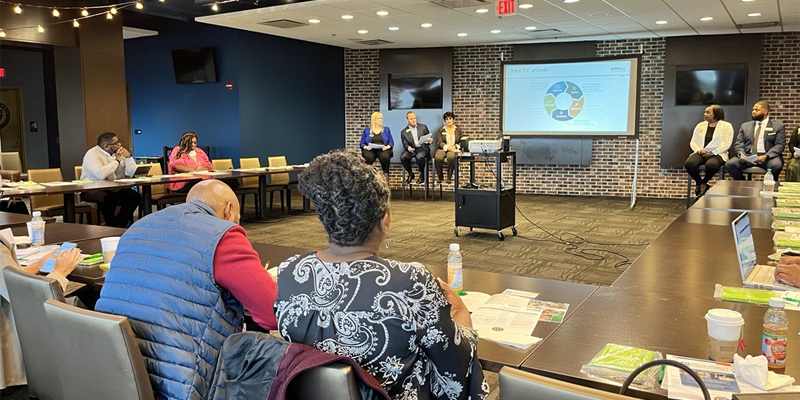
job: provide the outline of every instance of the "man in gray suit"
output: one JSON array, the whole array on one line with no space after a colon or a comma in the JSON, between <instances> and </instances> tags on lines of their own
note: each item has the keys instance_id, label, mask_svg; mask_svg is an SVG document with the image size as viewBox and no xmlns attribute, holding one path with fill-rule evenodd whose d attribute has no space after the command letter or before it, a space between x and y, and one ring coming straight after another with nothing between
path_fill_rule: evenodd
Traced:
<instances>
[{"instance_id":1,"label":"man in gray suit","mask_svg":"<svg viewBox=\"0 0 800 400\"><path fill-rule=\"evenodd\" d=\"M751 114L753 121L743 123L733 145L736 156L727 161L725 167L729 174L736 180L744 180L742 170L753 166L757 166L771 171L776 181L783 167L782 153L785 146L786 138L784 124L769 118L770 105L765 101L757 101L753 107Z\"/></svg>"},{"instance_id":2,"label":"man in gray suit","mask_svg":"<svg viewBox=\"0 0 800 400\"><path fill-rule=\"evenodd\" d=\"M432 136L418 146L417 143L419 139L426 135L431 135L425 124L417 123L417 119L414 111L409 111L406 115L408 125L401 132L401 139L403 147L403 152L401 156L401 163L408 174L407 183L411 183L415 175L412 171L411 166L411 159L416 157L416 161L420 174L420 176L417 182L420 184L424 182L425 172L428 161L431 157L430 152L430 145L433 141Z\"/></svg>"}]
</instances>

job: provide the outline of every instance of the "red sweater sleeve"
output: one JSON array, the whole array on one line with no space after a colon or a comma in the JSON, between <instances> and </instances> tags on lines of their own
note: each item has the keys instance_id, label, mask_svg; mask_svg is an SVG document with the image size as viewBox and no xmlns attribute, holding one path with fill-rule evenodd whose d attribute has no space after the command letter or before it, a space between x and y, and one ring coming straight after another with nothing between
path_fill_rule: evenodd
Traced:
<instances>
[{"instance_id":1,"label":"red sweater sleeve","mask_svg":"<svg viewBox=\"0 0 800 400\"><path fill-rule=\"evenodd\" d=\"M277 284L266 271L260 261L259 255L255 251L247 238L245 230L240 226L235 226L226 232L219 241L215 255L213 265L215 281L221 286L231 292L250 312L255 322L267 329L277 329L277 324L273 308L277 293Z\"/></svg>"}]
</instances>

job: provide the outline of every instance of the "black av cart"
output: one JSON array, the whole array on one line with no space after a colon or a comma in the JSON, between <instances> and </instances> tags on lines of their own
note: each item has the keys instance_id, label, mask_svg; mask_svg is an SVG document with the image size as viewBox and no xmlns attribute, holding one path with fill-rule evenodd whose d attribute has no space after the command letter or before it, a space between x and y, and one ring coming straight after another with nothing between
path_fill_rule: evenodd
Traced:
<instances>
[{"instance_id":1,"label":"black av cart","mask_svg":"<svg viewBox=\"0 0 800 400\"><path fill-rule=\"evenodd\" d=\"M515 192L517 171L515 151L493 153L466 153L455 156L455 222L454 235L458 236L460 227L469 227L471 231L475 228L496 230L499 240L504 240L503 229L510 227L513 235L517 235L517 230L515 226ZM485 168L492 185L486 187L476 184L475 177L476 164ZM469 182L464 182L459 175L459 164L467 161L469 165ZM511 178L504 181L504 165L508 160L511 165Z\"/></svg>"}]
</instances>

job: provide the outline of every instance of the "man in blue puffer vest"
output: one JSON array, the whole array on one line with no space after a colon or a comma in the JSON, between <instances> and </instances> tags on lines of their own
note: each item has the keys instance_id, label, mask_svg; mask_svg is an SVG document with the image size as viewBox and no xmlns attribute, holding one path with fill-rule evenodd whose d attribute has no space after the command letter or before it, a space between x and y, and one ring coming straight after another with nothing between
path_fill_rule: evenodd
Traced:
<instances>
[{"instance_id":1,"label":"man in blue puffer vest","mask_svg":"<svg viewBox=\"0 0 800 400\"><path fill-rule=\"evenodd\" d=\"M144 357L156 398L163 400L205 400L209 395L220 348L227 337L242 330L244 308L248 309L257 323L267 329L277 328L273 308L277 290L277 285L264 269L243 228L239 226L239 203L233 191L225 184L216 180L205 180L189 190L186 204L175 205L149 215L133 224L121 238L95 309L99 311L128 317Z\"/></svg>"}]
</instances>

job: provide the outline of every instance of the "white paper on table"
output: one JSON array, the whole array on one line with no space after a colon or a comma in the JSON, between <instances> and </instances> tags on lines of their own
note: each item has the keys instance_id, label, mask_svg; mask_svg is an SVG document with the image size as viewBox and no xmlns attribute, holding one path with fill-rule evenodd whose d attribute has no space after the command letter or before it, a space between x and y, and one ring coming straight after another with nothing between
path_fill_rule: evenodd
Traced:
<instances>
[{"instance_id":1,"label":"white paper on table","mask_svg":"<svg viewBox=\"0 0 800 400\"><path fill-rule=\"evenodd\" d=\"M227 171L223 172L219 171L193 171L192 174L197 175L206 175L213 176L224 175L228 173Z\"/></svg>"},{"instance_id":2,"label":"white paper on table","mask_svg":"<svg viewBox=\"0 0 800 400\"><path fill-rule=\"evenodd\" d=\"M533 332L542 312L540 309L522 308L498 304L487 304L478 308L472 315L473 328L477 331L487 331L502 332L529 336Z\"/></svg>"},{"instance_id":3,"label":"white paper on table","mask_svg":"<svg viewBox=\"0 0 800 400\"><path fill-rule=\"evenodd\" d=\"M488 294L481 292L470 291L459 297L464 304L468 311L472 312L478 309L482 305L486 303L491 296Z\"/></svg>"},{"instance_id":4,"label":"white paper on table","mask_svg":"<svg viewBox=\"0 0 800 400\"><path fill-rule=\"evenodd\" d=\"M503 294L530 298L528 299L533 299L538 297L540 293L535 291L526 291L511 289L506 289L501 293Z\"/></svg>"},{"instance_id":5,"label":"white paper on table","mask_svg":"<svg viewBox=\"0 0 800 400\"><path fill-rule=\"evenodd\" d=\"M510 346L521 349L526 349L536 344L543 339L528 335L519 335L502 332L488 331L477 331L479 338L484 339L491 340L501 344Z\"/></svg>"},{"instance_id":6,"label":"white paper on table","mask_svg":"<svg viewBox=\"0 0 800 400\"><path fill-rule=\"evenodd\" d=\"M16 249L17 257L18 261L21 266L26 266L38 260L42 256L48 252L55 249L59 247L58 245L46 245L42 246L32 246L28 248L24 249Z\"/></svg>"},{"instance_id":7,"label":"white paper on table","mask_svg":"<svg viewBox=\"0 0 800 400\"><path fill-rule=\"evenodd\" d=\"M504 294L497 294L490 297L485 303L489 304L493 304L508 305L518 307L527 307L531 299L530 298L507 294L503 293Z\"/></svg>"},{"instance_id":8,"label":"white paper on table","mask_svg":"<svg viewBox=\"0 0 800 400\"><path fill-rule=\"evenodd\" d=\"M732 364L688 358L671 355L667 355L667 359L680 362L692 369L699 375L708 388L711 398L715 399L720 398L731 399L733 393L764 393L761 390L745 382L736 380ZM699 400L703 399L702 393L693 378L683 371L677 368L667 368L665 381L667 381L668 397L672 399Z\"/></svg>"},{"instance_id":9,"label":"white paper on table","mask_svg":"<svg viewBox=\"0 0 800 400\"><path fill-rule=\"evenodd\" d=\"M41 185L48 186L60 186L73 185L73 183L71 182L65 182L56 181L52 182L47 182L41 183Z\"/></svg>"},{"instance_id":10,"label":"white paper on table","mask_svg":"<svg viewBox=\"0 0 800 400\"><path fill-rule=\"evenodd\" d=\"M722 138L720 137L715 137L710 141L708 145L705 146L704 150L709 151L707 152L712 152L718 148L722 143Z\"/></svg>"}]
</instances>

